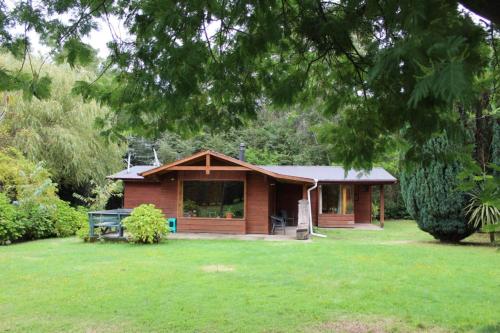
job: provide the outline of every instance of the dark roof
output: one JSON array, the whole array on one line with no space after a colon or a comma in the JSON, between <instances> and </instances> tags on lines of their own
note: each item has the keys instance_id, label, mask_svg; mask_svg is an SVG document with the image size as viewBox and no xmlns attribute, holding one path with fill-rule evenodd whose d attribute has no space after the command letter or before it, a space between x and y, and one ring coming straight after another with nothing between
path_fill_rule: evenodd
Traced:
<instances>
[{"instance_id":1,"label":"dark roof","mask_svg":"<svg viewBox=\"0 0 500 333\"><path fill-rule=\"evenodd\" d=\"M397 181L397 179L384 169L380 167L375 167L369 171L363 171L351 169L346 174L344 168L339 166L259 166L264 169L276 173L291 176L315 179L319 181L330 182L377 182L392 183Z\"/></svg>"},{"instance_id":2,"label":"dark roof","mask_svg":"<svg viewBox=\"0 0 500 333\"><path fill-rule=\"evenodd\" d=\"M394 183L398 180L384 169L379 167L375 167L370 171L349 170L346 176L344 168L337 166L257 166L260 168L278 175L293 177L307 178L312 180L314 179L325 182L356 182L379 183ZM136 180L141 180L145 178L138 174L157 168L154 166L147 165L133 166L128 170L126 169L107 177L111 179Z\"/></svg>"},{"instance_id":3,"label":"dark roof","mask_svg":"<svg viewBox=\"0 0 500 333\"><path fill-rule=\"evenodd\" d=\"M139 166L134 166L127 170L127 169L121 171L107 177L108 178L113 179L134 180L139 180L144 179L144 177L139 175L141 173L155 168L155 166L149 165L137 165Z\"/></svg>"}]
</instances>

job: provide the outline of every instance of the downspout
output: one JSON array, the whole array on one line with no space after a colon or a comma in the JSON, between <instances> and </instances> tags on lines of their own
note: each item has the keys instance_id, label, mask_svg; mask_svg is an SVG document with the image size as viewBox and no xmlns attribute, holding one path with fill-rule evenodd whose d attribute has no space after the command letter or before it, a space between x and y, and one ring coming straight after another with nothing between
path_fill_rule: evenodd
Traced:
<instances>
[{"instance_id":1,"label":"downspout","mask_svg":"<svg viewBox=\"0 0 500 333\"><path fill-rule=\"evenodd\" d=\"M325 235L316 233L313 231L312 212L311 195L311 191L317 188L318 186L318 180L316 179L314 179L314 186L310 187L307 191L308 200L309 210L309 227L310 233L312 236L323 237L323 238L327 236Z\"/></svg>"}]
</instances>

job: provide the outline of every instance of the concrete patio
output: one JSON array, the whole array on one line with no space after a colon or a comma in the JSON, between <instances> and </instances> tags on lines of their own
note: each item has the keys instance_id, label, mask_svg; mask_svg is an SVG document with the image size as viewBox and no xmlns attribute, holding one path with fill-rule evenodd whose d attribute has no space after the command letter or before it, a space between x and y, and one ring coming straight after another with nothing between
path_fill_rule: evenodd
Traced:
<instances>
[{"instance_id":1,"label":"concrete patio","mask_svg":"<svg viewBox=\"0 0 500 333\"><path fill-rule=\"evenodd\" d=\"M223 239L246 240L255 240L278 241L285 241L296 240L296 227L286 227L286 233L284 234L278 231L275 235L259 234L229 234L207 233L188 233L184 232L180 233L172 233L168 235L168 239L189 239L206 240Z\"/></svg>"}]
</instances>

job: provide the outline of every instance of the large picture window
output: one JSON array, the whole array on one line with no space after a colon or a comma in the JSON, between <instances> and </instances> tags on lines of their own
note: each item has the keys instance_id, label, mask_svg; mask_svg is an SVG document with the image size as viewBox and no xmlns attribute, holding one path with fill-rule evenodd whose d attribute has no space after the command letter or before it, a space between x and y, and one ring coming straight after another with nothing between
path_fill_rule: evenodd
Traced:
<instances>
[{"instance_id":1,"label":"large picture window","mask_svg":"<svg viewBox=\"0 0 500 333\"><path fill-rule=\"evenodd\" d=\"M240 181L183 181L183 215L186 217L196 217L217 218L225 217L244 218L244 182Z\"/></svg>"},{"instance_id":2,"label":"large picture window","mask_svg":"<svg viewBox=\"0 0 500 333\"><path fill-rule=\"evenodd\" d=\"M327 184L321 185L321 212L324 214L353 214L353 185Z\"/></svg>"}]
</instances>

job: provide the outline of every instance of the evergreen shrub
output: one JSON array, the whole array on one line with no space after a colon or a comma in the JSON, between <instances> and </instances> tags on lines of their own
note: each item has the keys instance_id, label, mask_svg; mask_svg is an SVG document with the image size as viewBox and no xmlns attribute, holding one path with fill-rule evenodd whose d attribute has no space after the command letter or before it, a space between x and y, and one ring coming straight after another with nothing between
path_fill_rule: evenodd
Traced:
<instances>
[{"instance_id":1,"label":"evergreen shrub","mask_svg":"<svg viewBox=\"0 0 500 333\"><path fill-rule=\"evenodd\" d=\"M161 210L157 209L153 204L142 204L134 209L131 214L123 220L123 225L129 235L129 239L133 242L138 243L159 243L164 238L165 238L169 231L166 220Z\"/></svg>"}]
</instances>

